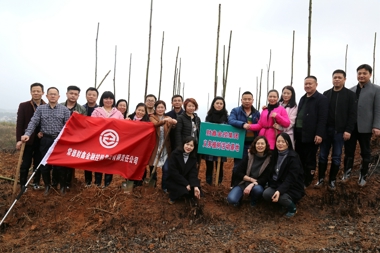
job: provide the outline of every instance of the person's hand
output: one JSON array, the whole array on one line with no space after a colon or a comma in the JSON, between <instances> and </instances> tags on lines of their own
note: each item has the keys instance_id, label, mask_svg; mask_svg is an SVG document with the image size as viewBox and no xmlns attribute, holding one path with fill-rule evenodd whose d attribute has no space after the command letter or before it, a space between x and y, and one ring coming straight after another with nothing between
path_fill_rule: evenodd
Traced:
<instances>
[{"instance_id":1,"label":"person's hand","mask_svg":"<svg viewBox=\"0 0 380 253\"><path fill-rule=\"evenodd\" d=\"M37 137L41 139L43 136L43 132L39 132L37 135Z\"/></svg>"},{"instance_id":2,"label":"person's hand","mask_svg":"<svg viewBox=\"0 0 380 253\"><path fill-rule=\"evenodd\" d=\"M79 112L77 111L73 111L73 113L78 113L79 115Z\"/></svg>"},{"instance_id":3,"label":"person's hand","mask_svg":"<svg viewBox=\"0 0 380 253\"><path fill-rule=\"evenodd\" d=\"M344 141L346 141L350 139L351 135L350 133L346 132L344 132L343 137Z\"/></svg>"},{"instance_id":4,"label":"person's hand","mask_svg":"<svg viewBox=\"0 0 380 253\"><path fill-rule=\"evenodd\" d=\"M246 187L245 187L244 191L244 195L249 195L251 191L255 184L256 183L252 183L250 184Z\"/></svg>"},{"instance_id":5,"label":"person's hand","mask_svg":"<svg viewBox=\"0 0 380 253\"><path fill-rule=\"evenodd\" d=\"M190 185L187 185L186 188L189 192L191 189Z\"/></svg>"},{"instance_id":6,"label":"person's hand","mask_svg":"<svg viewBox=\"0 0 380 253\"><path fill-rule=\"evenodd\" d=\"M19 150L21 149L22 141L18 141L16 144L16 149Z\"/></svg>"},{"instance_id":7,"label":"person's hand","mask_svg":"<svg viewBox=\"0 0 380 253\"><path fill-rule=\"evenodd\" d=\"M315 145L319 145L322 141L322 137L321 137L317 135L316 135L314 139Z\"/></svg>"},{"instance_id":8,"label":"person's hand","mask_svg":"<svg viewBox=\"0 0 380 253\"><path fill-rule=\"evenodd\" d=\"M194 195L196 198L200 199L200 191L198 187L194 187Z\"/></svg>"},{"instance_id":9,"label":"person's hand","mask_svg":"<svg viewBox=\"0 0 380 253\"><path fill-rule=\"evenodd\" d=\"M25 135L21 136L21 141L23 142L27 142L29 140L29 136Z\"/></svg>"},{"instance_id":10,"label":"person's hand","mask_svg":"<svg viewBox=\"0 0 380 253\"><path fill-rule=\"evenodd\" d=\"M124 119L126 120L132 120L128 117L126 118Z\"/></svg>"},{"instance_id":11,"label":"person's hand","mask_svg":"<svg viewBox=\"0 0 380 253\"><path fill-rule=\"evenodd\" d=\"M175 119L171 119L171 123L174 125L178 124L177 123L177 120Z\"/></svg>"},{"instance_id":12,"label":"person's hand","mask_svg":"<svg viewBox=\"0 0 380 253\"><path fill-rule=\"evenodd\" d=\"M243 125L244 130L245 128L247 131L250 127L250 124L246 123Z\"/></svg>"},{"instance_id":13,"label":"person's hand","mask_svg":"<svg viewBox=\"0 0 380 253\"><path fill-rule=\"evenodd\" d=\"M272 112L270 116L270 117L274 118L278 115L277 114L276 112Z\"/></svg>"},{"instance_id":14,"label":"person's hand","mask_svg":"<svg viewBox=\"0 0 380 253\"><path fill-rule=\"evenodd\" d=\"M278 130L283 130L280 128L282 128L278 123L274 123L273 125L273 129L274 128Z\"/></svg>"},{"instance_id":15,"label":"person's hand","mask_svg":"<svg viewBox=\"0 0 380 253\"><path fill-rule=\"evenodd\" d=\"M277 191L273 194L272 198L272 202L278 202L280 195L279 191Z\"/></svg>"},{"instance_id":16,"label":"person's hand","mask_svg":"<svg viewBox=\"0 0 380 253\"><path fill-rule=\"evenodd\" d=\"M267 108L267 106L265 104L262 108L262 110L268 109Z\"/></svg>"},{"instance_id":17,"label":"person's hand","mask_svg":"<svg viewBox=\"0 0 380 253\"><path fill-rule=\"evenodd\" d=\"M373 127L372 132L376 137L379 136L380 136L380 129L374 128Z\"/></svg>"}]
</instances>

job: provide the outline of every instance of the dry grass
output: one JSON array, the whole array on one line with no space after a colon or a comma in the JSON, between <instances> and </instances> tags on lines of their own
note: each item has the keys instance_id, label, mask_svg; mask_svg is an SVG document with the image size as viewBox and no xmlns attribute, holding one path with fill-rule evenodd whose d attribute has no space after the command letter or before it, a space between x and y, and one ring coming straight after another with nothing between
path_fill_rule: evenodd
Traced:
<instances>
[{"instance_id":1,"label":"dry grass","mask_svg":"<svg viewBox=\"0 0 380 253\"><path fill-rule=\"evenodd\" d=\"M16 129L16 125L15 123L7 122L0 122L0 150L8 150L15 149L16 139L16 133L15 135Z\"/></svg>"}]
</instances>

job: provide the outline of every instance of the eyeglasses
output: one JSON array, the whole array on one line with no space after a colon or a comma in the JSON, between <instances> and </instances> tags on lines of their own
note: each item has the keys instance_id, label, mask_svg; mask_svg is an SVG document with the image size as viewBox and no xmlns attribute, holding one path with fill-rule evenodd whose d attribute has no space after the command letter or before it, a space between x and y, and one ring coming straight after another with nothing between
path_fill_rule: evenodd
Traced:
<instances>
[{"instance_id":1,"label":"eyeglasses","mask_svg":"<svg viewBox=\"0 0 380 253\"><path fill-rule=\"evenodd\" d=\"M151 99L147 99L146 102L152 103L153 102L154 104L155 100Z\"/></svg>"}]
</instances>

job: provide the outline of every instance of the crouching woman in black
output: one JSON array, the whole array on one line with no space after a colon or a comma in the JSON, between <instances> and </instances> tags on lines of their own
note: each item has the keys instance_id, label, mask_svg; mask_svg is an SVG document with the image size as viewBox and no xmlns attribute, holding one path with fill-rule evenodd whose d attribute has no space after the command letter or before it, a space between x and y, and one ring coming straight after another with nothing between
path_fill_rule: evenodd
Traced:
<instances>
[{"instance_id":1,"label":"crouching woman in black","mask_svg":"<svg viewBox=\"0 0 380 253\"><path fill-rule=\"evenodd\" d=\"M194 149L196 144L196 140L194 137L188 136L183 141L182 145L172 152L169 161L169 166L167 182L167 188L169 192L169 204L174 204L177 199L184 196L187 197L193 197L200 198L200 181L198 178L198 174L197 161L196 154Z\"/></svg>"},{"instance_id":2,"label":"crouching woman in black","mask_svg":"<svg viewBox=\"0 0 380 253\"><path fill-rule=\"evenodd\" d=\"M291 140L288 134L284 133L280 133L276 138L276 146L272 154L271 171L268 181L269 187L263 191L263 197L266 201L277 202L287 209L286 217L290 218L294 216L296 212L296 203L304 196L303 173L302 165L297 153L293 149Z\"/></svg>"}]
</instances>

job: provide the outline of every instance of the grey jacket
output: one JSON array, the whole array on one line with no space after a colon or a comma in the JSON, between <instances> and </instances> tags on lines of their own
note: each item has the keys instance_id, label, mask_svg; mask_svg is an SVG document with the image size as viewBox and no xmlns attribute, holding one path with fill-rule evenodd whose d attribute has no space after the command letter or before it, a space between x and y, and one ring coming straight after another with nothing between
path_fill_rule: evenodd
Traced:
<instances>
[{"instance_id":1,"label":"grey jacket","mask_svg":"<svg viewBox=\"0 0 380 253\"><path fill-rule=\"evenodd\" d=\"M380 86L374 84L369 81L369 82L365 84L360 93L359 98L357 102L357 124L359 133L371 133L373 128L380 129ZM356 92L357 86L351 88L352 91Z\"/></svg>"}]
</instances>

